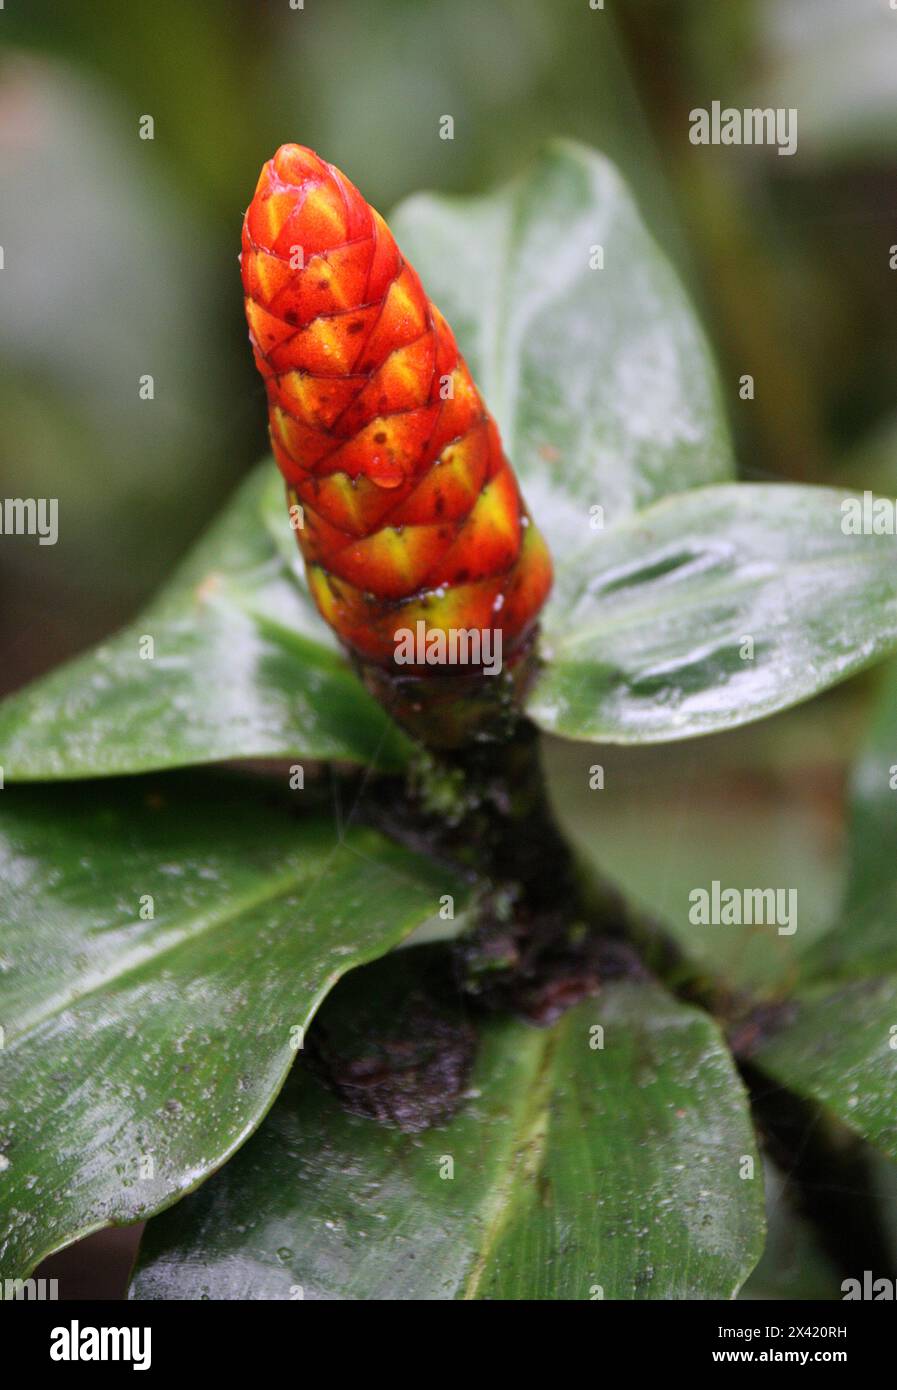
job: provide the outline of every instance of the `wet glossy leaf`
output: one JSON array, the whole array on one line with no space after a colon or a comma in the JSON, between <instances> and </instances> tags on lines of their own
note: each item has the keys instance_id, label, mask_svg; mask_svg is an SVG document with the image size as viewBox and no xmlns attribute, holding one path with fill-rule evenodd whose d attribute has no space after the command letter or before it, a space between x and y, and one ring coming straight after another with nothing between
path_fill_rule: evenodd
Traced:
<instances>
[{"instance_id":1,"label":"wet glossy leaf","mask_svg":"<svg viewBox=\"0 0 897 1390\"><path fill-rule=\"evenodd\" d=\"M453 328L487 404L499 423L504 443L537 523L547 538L558 567L592 537L592 507L601 506L608 524L670 493L732 477L733 462L712 362L702 332L675 274L646 229L620 175L604 157L574 142L556 141L515 182L483 198L415 196L400 206L390 223L401 246Z\"/></svg>"},{"instance_id":2,"label":"wet glossy leaf","mask_svg":"<svg viewBox=\"0 0 897 1390\"><path fill-rule=\"evenodd\" d=\"M560 567L556 593L545 621L545 669L527 705L542 728L570 738L623 743L667 741L734 727L797 704L897 649L897 584L892 535L846 535L842 529L844 493L822 488L740 484L699 489L669 498L601 533Z\"/></svg>"},{"instance_id":3,"label":"wet glossy leaf","mask_svg":"<svg viewBox=\"0 0 897 1390\"><path fill-rule=\"evenodd\" d=\"M743 1090L713 1022L649 984L617 983L545 1031L506 1018L486 1024L466 1100L451 1122L418 1134L402 1133L345 1111L312 1075L297 1070L259 1134L214 1181L148 1228L132 1292L136 1298L472 1299L723 1298L731 1296L759 1257L763 1230L762 1177L739 1176L756 1152ZM395 966L393 960L351 979L348 995ZM321 1020L322 1029L344 1004L337 990ZM590 1045L595 1024L604 1027L604 1049Z\"/></svg>"},{"instance_id":4,"label":"wet glossy leaf","mask_svg":"<svg viewBox=\"0 0 897 1390\"><path fill-rule=\"evenodd\" d=\"M395 767L403 762L408 743L352 673L330 631L320 618L300 576L280 481L272 462L259 467L153 605L121 633L0 705L0 760L10 781L58 779L127 773L247 757L335 758ZM145 659L147 637L153 640L152 658Z\"/></svg>"},{"instance_id":5,"label":"wet glossy leaf","mask_svg":"<svg viewBox=\"0 0 897 1390\"><path fill-rule=\"evenodd\" d=\"M897 996L897 973L867 979L821 983L798 993L792 1003L792 1014L754 1056L757 1066L790 1089L822 1104L855 1131L897 1161Z\"/></svg>"},{"instance_id":6,"label":"wet glossy leaf","mask_svg":"<svg viewBox=\"0 0 897 1390\"><path fill-rule=\"evenodd\" d=\"M245 780L192 775L90 787L6 789L0 807L0 1023L4 1031L0 1133L0 1274L21 1275L47 1253L106 1224L132 1222L163 1207L208 1177L254 1129L279 1089L321 999L344 972L385 952L436 913L442 893L453 893L460 908L463 891L446 873L362 828L340 833L327 817L298 815L302 790L287 804Z\"/></svg>"}]
</instances>

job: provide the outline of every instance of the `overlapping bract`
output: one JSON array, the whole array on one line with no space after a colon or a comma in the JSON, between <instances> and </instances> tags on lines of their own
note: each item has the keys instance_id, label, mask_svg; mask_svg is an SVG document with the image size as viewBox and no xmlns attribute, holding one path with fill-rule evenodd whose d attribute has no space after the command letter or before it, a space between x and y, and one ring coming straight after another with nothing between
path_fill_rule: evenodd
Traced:
<instances>
[{"instance_id":1,"label":"overlapping bract","mask_svg":"<svg viewBox=\"0 0 897 1390\"><path fill-rule=\"evenodd\" d=\"M323 615L350 649L369 662L392 665L397 630L424 620L428 631L455 628L501 629L506 659L530 632L551 584L551 564L544 541L529 517L494 422L482 402L448 324L428 298L385 223L345 176L301 145L283 145L263 169L243 226L242 270L247 318L256 362L267 386L272 446L292 503L302 507L298 531L312 593Z\"/></svg>"}]
</instances>

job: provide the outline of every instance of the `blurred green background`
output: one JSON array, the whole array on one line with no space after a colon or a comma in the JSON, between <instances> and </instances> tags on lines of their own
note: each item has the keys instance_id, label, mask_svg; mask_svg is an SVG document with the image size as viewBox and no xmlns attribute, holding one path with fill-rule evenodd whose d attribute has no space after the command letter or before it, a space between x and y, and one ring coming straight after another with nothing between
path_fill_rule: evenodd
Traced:
<instances>
[{"instance_id":1,"label":"blurred green background","mask_svg":"<svg viewBox=\"0 0 897 1390\"><path fill-rule=\"evenodd\" d=\"M889 247L897 241L897 14L886 0L611 0L479 0L284 0L91 0L9 0L0 14L0 245L0 495L58 497L61 537L55 548L5 536L0 547L2 688L11 689L112 629L155 587L266 445L264 403L246 342L237 269L240 221L262 163L285 139L305 142L345 169L382 211L417 188L477 191L514 173L546 135L568 134L604 149L623 167L653 228L688 281L717 351L745 475L847 481L897 494L897 273L889 268ZM688 111L714 101L799 107L799 148L793 159L764 148L695 148L688 142ZM740 401L737 381L746 372L756 377L756 400ZM138 377L153 374L155 400L139 400ZM454 116L454 141L439 139L439 119ZM143 115L154 117L154 140L138 138Z\"/></svg>"}]
</instances>

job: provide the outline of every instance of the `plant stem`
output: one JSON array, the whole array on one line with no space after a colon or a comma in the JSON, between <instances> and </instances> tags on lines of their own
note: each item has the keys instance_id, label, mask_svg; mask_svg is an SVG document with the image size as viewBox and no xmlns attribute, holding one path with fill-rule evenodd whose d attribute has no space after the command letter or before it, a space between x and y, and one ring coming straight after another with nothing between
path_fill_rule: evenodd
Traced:
<instances>
[{"instance_id":1,"label":"plant stem","mask_svg":"<svg viewBox=\"0 0 897 1390\"><path fill-rule=\"evenodd\" d=\"M618 895L591 890L555 820L542 770L539 732L519 716L504 731L505 737L480 738L452 750L421 750L410 774L406 797L396 797L394 788L379 794L375 822L407 845L444 859L468 875L478 892L473 924L453 945L456 968L462 987L486 1006L521 1013L540 1025L551 1021L580 999L597 991L603 978L644 973L635 953L622 939L626 922Z\"/></svg>"}]
</instances>

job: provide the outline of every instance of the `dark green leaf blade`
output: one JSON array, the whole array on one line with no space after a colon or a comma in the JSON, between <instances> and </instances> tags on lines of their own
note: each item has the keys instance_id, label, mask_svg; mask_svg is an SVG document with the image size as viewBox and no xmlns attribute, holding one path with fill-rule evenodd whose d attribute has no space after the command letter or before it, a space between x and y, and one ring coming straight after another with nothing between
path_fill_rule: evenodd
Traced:
<instances>
[{"instance_id":1,"label":"dark green leaf blade","mask_svg":"<svg viewBox=\"0 0 897 1390\"><path fill-rule=\"evenodd\" d=\"M470 1299L720 1298L732 1296L760 1255L764 1223L762 1183L744 1092L713 1022L651 984L617 983L543 1031L506 1018L486 1026L464 1106L448 1124L410 1136L347 1113L316 1079L297 1070L259 1134L220 1175L148 1228L131 1295L137 1298ZM593 1026L605 1027L604 1048L590 1047ZM376 975L368 970L353 977L350 993ZM322 1027L340 1006L339 990L330 1001Z\"/></svg>"},{"instance_id":2,"label":"dark green leaf blade","mask_svg":"<svg viewBox=\"0 0 897 1390\"><path fill-rule=\"evenodd\" d=\"M887 671L868 735L852 772L846 888L839 904L836 900L833 924L802 961L805 984L792 1000L789 1014L756 1054L757 1065L796 1092L817 1102L887 1155L897 1161L897 949L894 925L897 906L897 819L895 813L897 754L897 667Z\"/></svg>"},{"instance_id":3,"label":"dark green leaf blade","mask_svg":"<svg viewBox=\"0 0 897 1390\"><path fill-rule=\"evenodd\" d=\"M788 1088L823 1105L848 1126L893 1159L897 1157L897 974L862 979L821 983L799 992L792 1002L793 1016L757 1050L754 1060L761 1069Z\"/></svg>"},{"instance_id":4,"label":"dark green leaf blade","mask_svg":"<svg viewBox=\"0 0 897 1390\"><path fill-rule=\"evenodd\" d=\"M850 782L850 811L848 825L848 876L842 902L832 930L818 944L809 962L818 976L879 975L884 971L897 971L897 768L897 665L887 670L866 741L852 770Z\"/></svg>"},{"instance_id":5,"label":"dark green leaf blade","mask_svg":"<svg viewBox=\"0 0 897 1390\"><path fill-rule=\"evenodd\" d=\"M211 776L197 786L195 776L51 789L6 789L0 808L0 918L3 924L0 999L2 1102L0 1113L0 1274L19 1277L51 1251L106 1224L131 1222L160 1209L205 1179L255 1128L280 1087L320 1000L344 972L385 952L434 915L445 892L460 902L464 891L447 873L362 828L340 833L327 818L298 816L243 780Z\"/></svg>"},{"instance_id":6,"label":"dark green leaf blade","mask_svg":"<svg viewBox=\"0 0 897 1390\"><path fill-rule=\"evenodd\" d=\"M123 774L250 757L332 758L397 768L404 760L409 744L353 674L308 594L289 528L281 481L272 462L259 466L151 607L118 635L9 698L0 708L0 761L8 781L54 780ZM141 656L142 640L153 640L152 659Z\"/></svg>"},{"instance_id":7,"label":"dark green leaf blade","mask_svg":"<svg viewBox=\"0 0 897 1390\"><path fill-rule=\"evenodd\" d=\"M529 713L544 730L569 738L616 743L645 743L674 740L736 727L801 702L888 655L897 648L897 579L892 536L844 534L842 505L850 495L828 488L745 484L708 487L673 496L596 536L591 547L570 558L558 574L557 591L545 620L545 669L528 702Z\"/></svg>"}]
</instances>

